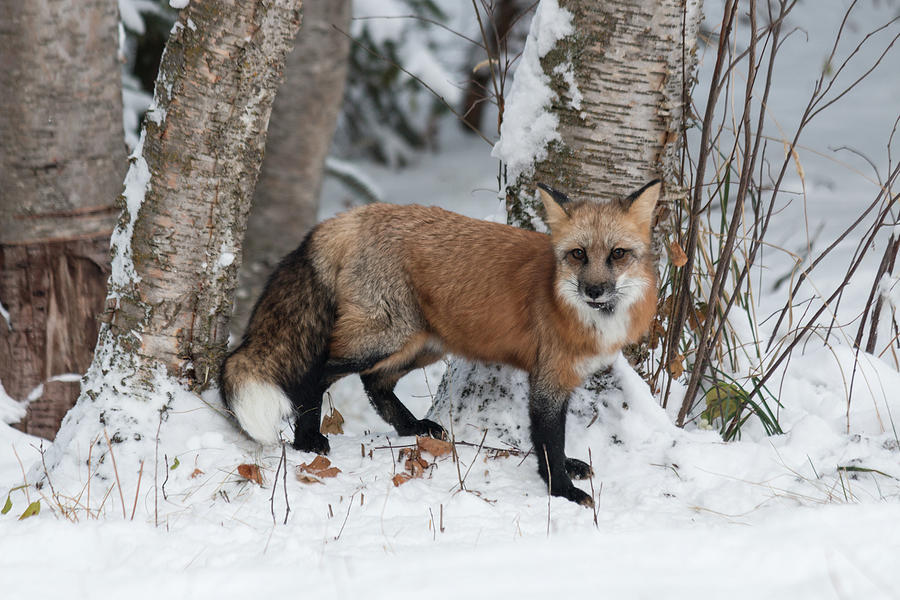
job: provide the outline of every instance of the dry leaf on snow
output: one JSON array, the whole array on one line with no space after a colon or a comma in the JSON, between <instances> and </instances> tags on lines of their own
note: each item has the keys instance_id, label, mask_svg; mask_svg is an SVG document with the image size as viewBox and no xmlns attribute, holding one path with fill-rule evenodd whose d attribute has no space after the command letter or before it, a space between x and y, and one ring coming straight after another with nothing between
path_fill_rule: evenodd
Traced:
<instances>
[{"instance_id":1,"label":"dry leaf on snow","mask_svg":"<svg viewBox=\"0 0 900 600\"><path fill-rule=\"evenodd\" d=\"M414 478L414 477L406 473L398 473L392 479L393 483L396 488Z\"/></svg>"},{"instance_id":2,"label":"dry leaf on snow","mask_svg":"<svg viewBox=\"0 0 900 600\"><path fill-rule=\"evenodd\" d=\"M296 476L298 480L304 483L322 483L319 479L335 477L341 471L339 468L331 466L330 460L320 455L315 457L309 464L303 463L297 467Z\"/></svg>"},{"instance_id":3,"label":"dry leaf on snow","mask_svg":"<svg viewBox=\"0 0 900 600\"><path fill-rule=\"evenodd\" d=\"M452 444L449 442L429 437L423 437L417 436L415 441L420 452L426 452L436 458L448 454L452 453Z\"/></svg>"},{"instance_id":4,"label":"dry leaf on snow","mask_svg":"<svg viewBox=\"0 0 900 600\"><path fill-rule=\"evenodd\" d=\"M242 464L237 467L238 474L245 479L252 481L260 485L264 484L263 483L262 477L259 466L251 464Z\"/></svg>"}]
</instances>

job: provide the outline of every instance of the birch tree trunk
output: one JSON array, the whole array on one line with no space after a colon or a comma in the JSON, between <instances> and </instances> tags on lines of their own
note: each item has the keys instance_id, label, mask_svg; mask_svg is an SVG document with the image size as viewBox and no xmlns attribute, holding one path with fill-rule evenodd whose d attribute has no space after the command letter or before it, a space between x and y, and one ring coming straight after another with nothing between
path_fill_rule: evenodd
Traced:
<instances>
[{"instance_id":1,"label":"birch tree trunk","mask_svg":"<svg viewBox=\"0 0 900 600\"><path fill-rule=\"evenodd\" d=\"M43 395L31 402L20 428L32 434L53 439L64 415L78 397L78 380L90 364L98 328L96 317L102 310L109 270L109 237L115 223L114 199L119 190L126 165L122 123L121 73L116 59L118 15L115 3L108 0L0 0L0 169L0 300L10 314L7 322L0 321L0 378L7 393L20 400L43 385ZM61 380L55 377L67 374L78 374Z\"/></svg>"},{"instance_id":2,"label":"birch tree trunk","mask_svg":"<svg viewBox=\"0 0 900 600\"><path fill-rule=\"evenodd\" d=\"M131 451L119 454L118 472L137 473L137 461L153 456L152 440L183 385L198 391L214 381L226 346L231 305L241 256L240 245L264 149L266 132L277 85L300 22L300 0L193 0L181 13L166 46L155 89L155 97L125 179L122 214L112 237L112 267L106 309L95 355L76 406L66 416L55 443L46 456L51 472L76 472L91 443L101 464L101 475L110 476L106 439L133 444Z\"/></svg>"},{"instance_id":3,"label":"birch tree trunk","mask_svg":"<svg viewBox=\"0 0 900 600\"><path fill-rule=\"evenodd\" d=\"M295 47L286 60L284 82L279 88L272 111L272 125L242 248L245 258L240 272L239 289L230 331L242 335L253 306L271 272L282 257L298 246L304 234L316 224L325 161L330 147L342 102L351 40L343 33L350 30L351 0L305 0L302 24Z\"/></svg>"},{"instance_id":4,"label":"birch tree trunk","mask_svg":"<svg viewBox=\"0 0 900 600\"><path fill-rule=\"evenodd\" d=\"M655 234L658 243L665 234L665 215L673 199L682 193L678 151L684 127L684 112L696 62L696 36L701 17L701 0L559 0L541 0L508 100L500 141L493 151L507 166L506 204L509 224L533 229L544 227L534 184L546 182L573 198L603 202L624 197L651 180L660 176L665 182ZM452 405L455 428L477 421L516 445L527 445L528 433L510 425L509 415L516 412L514 405L525 405L525 380L522 375L500 365L483 365L453 360L440 386L430 417L447 422ZM600 376L587 386L594 391L586 403L569 405L586 423L597 415L598 392L616 381ZM552 37L561 30L560 10L570 13L571 23L559 39ZM526 108L543 94L547 100L539 110ZM486 400L482 404L459 401L473 396Z\"/></svg>"}]
</instances>

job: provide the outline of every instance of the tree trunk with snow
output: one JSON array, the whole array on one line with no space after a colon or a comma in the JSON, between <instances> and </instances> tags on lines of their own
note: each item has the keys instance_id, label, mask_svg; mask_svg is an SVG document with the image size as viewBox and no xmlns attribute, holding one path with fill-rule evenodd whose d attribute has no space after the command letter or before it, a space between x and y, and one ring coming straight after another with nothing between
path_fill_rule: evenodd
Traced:
<instances>
[{"instance_id":1,"label":"tree trunk with snow","mask_svg":"<svg viewBox=\"0 0 900 600\"><path fill-rule=\"evenodd\" d=\"M297 246L305 234L316 222L325 160L330 147L342 101L351 40L343 33L350 30L351 0L307 0L304 6L303 21L295 47L286 60L284 82L279 88L273 108L265 156L256 189L242 249L244 256L231 331L238 335L243 332L253 306L268 276L281 258Z\"/></svg>"},{"instance_id":2,"label":"tree trunk with snow","mask_svg":"<svg viewBox=\"0 0 900 600\"><path fill-rule=\"evenodd\" d=\"M109 238L116 220L115 201L126 165L122 123L121 73L117 58L118 11L110 0L0 0L0 141L0 301L10 313L7 321L0 321L0 379L8 395L24 400L32 391L41 396L30 403L21 429L52 440L63 417L78 397L78 377L56 377L84 373L90 363L97 336L97 315L102 311L109 268Z\"/></svg>"},{"instance_id":3,"label":"tree trunk with snow","mask_svg":"<svg viewBox=\"0 0 900 600\"><path fill-rule=\"evenodd\" d=\"M573 198L604 202L624 197L659 176L666 181L655 234L658 248L666 226L665 213L681 191L679 154L689 90L696 62L696 36L701 16L701 0L611 0L599 3L586 0L541 0L507 102L500 139L493 152L507 167L506 203L509 223L525 228L543 228L541 204L533 190L537 181L552 185ZM527 445L528 433L513 430L506 421L506 400L524 405L523 379L510 369L453 360L441 384L431 416L447 421L452 406L456 427L477 421L513 443ZM595 393L591 399L569 407L587 422L596 416L598 397ZM616 383L608 376L595 378L591 386L596 392ZM460 399L473 396L500 400L480 407Z\"/></svg>"},{"instance_id":4,"label":"tree trunk with snow","mask_svg":"<svg viewBox=\"0 0 900 600\"><path fill-rule=\"evenodd\" d=\"M112 443L129 441L133 451L119 454L118 476L129 477L137 473L137 460L153 456L152 440L181 385L200 390L215 380L225 349L243 234L264 150L266 132L277 85L300 22L300 0L194 0L180 13L166 46L152 104L126 176L122 215L112 237L113 258L107 305L94 358L76 406L67 415L46 461L51 471L61 474L81 472L81 462L93 442L95 460L107 453L107 435ZM108 477L110 461L100 460ZM132 462L123 466L122 454Z\"/></svg>"}]
</instances>

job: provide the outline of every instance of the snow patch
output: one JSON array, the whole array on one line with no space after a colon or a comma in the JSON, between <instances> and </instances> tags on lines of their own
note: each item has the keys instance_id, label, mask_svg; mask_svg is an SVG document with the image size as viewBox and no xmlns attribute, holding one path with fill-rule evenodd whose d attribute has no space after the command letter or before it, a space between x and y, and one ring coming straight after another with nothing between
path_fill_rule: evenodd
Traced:
<instances>
[{"instance_id":1,"label":"snow patch","mask_svg":"<svg viewBox=\"0 0 900 600\"><path fill-rule=\"evenodd\" d=\"M169 0L169 4L171 8L178 9L182 9L186 8L189 4L190 0Z\"/></svg>"},{"instance_id":2,"label":"snow patch","mask_svg":"<svg viewBox=\"0 0 900 600\"><path fill-rule=\"evenodd\" d=\"M146 30L144 21L139 8L138 3L133 0L118 0L119 15L121 24L139 36L144 34ZM123 47L120 36L120 48Z\"/></svg>"},{"instance_id":3,"label":"snow patch","mask_svg":"<svg viewBox=\"0 0 900 600\"><path fill-rule=\"evenodd\" d=\"M574 70L571 63L567 62L558 65L554 68L553 72L561 77L567 85L569 98L568 105L575 110L580 110L582 107L583 96L575 80ZM586 113L580 113L581 118L584 119Z\"/></svg>"},{"instance_id":4,"label":"snow patch","mask_svg":"<svg viewBox=\"0 0 900 600\"><path fill-rule=\"evenodd\" d=\"M7 309L3 305L0 301L0 314L3 318L6 323L8 331L12 331L12 326L9 313Z\"/></svg>"},{"instance_id":5,"label":"snow patch","mask_svg":"<svg viewBox=\"0 0 900 600\"><path fill-rule=\"evenodd\" d=\"M123 195L125 203L124 214L111 237L111 246L112 254L109 297L119 299L123 290L141 279L134 269L131 242L138 214L150 185L151 174L143 154L145 132L142 132L140 140L130 158L131 163L125 178Z\"/></svg>"},{"instance_id":6,"label":"snow patch","mask_svg":"<svg viewBox=\"0 0 900 600\"><path fill-rule=\"evenodd\" d=\"M232 252L227 252L223 251L220 255L217 264L218 269L225 268L229 266L234 262L235 256Z\"/></svg>"},{"instance_id":7,"label":"snow patch","mask_svg":"<svg viewBox=\"0 0 900 600\"><path fill-rule=\"evenodd\" d=\"M558 98L550 86L551 80L543 71L540 61L563 38L574 33L572 13L560 6L556 0L542 0L533 19L520 63L516 70L512 86L506 102L500 138L492 150L492 155L507 164L508 181L513 182L521 175L533 171L534 163L547 158L547 146L552 142L562 140L558 132L558 117L550 109L552 102ZM580 103L581 95L575 87L577 94L571 94ZM559 65L561 74L572 68ZM574 87L574 76L570 90Z\"/></svg>"},{"instance_id":8,"label":"snow patch","mask_svg":"<svg viewBox=\"0 0 900 600\"><path fill-rule=\"evenodd\" d=\"M27 406L27 402L19 402L7 394L1 382L0 383L0 422L8 424L19 423L26 413Z\"/></svg>"}]
</instances>

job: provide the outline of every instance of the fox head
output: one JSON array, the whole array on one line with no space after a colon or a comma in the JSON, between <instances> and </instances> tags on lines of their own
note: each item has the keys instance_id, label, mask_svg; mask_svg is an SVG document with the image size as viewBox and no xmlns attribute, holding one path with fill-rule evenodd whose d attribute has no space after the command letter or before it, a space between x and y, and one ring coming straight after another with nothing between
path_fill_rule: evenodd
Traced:
<instances>
[{"instance_id":1,"label":"fox head","mask_svg":"<svg viewBox=\"0 0 900 600\"><path fill-rule=\"evenodd\" d=\"M562 193L542 184L538 184L551 232L551 241L556 258L556 288L563 300L569 303L586 323L608 325L610 321L626 315L628 308L651 291L655 292L655 270L651 250L651 230L654 209L662 186L659 180L654 180L622 200L601 203L570 199Z\"/></svg>"}]
</instances>

